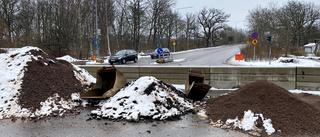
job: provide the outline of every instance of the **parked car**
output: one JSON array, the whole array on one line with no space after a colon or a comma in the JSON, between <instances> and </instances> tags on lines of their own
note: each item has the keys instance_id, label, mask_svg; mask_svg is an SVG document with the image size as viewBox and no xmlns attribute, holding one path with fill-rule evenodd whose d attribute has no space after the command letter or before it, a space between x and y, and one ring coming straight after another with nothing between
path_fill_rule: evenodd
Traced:
<instances>
[{"instance_id":1,"label":"parked car","mask_svg":"<svg viewBox=\"0 0 320 137\"><path fill-rule=\"evenodd\" d=\"M110 56L109 60L108 60L111 65L114 63L117 63L126 64L126 62L130 61L134 61L136 63L138 60L138 56L136 51L131 49L127 49L125 50L121 50L115 53L114 55Z\"/></svg>"},{"instance_id":2,"label":"parked car","mask_svg":"<svg viewBox=\"0 0 320 137\"><path fill-rule=\"evenodd\" d=\"M163 50L163 52L160 56L163 57L170 57L170 50L167 48L162 48ZM159 54L158 55L157 48L155 51L150 54L152 60L153 59L159 58Z\"/></svg>"}]
</instances>

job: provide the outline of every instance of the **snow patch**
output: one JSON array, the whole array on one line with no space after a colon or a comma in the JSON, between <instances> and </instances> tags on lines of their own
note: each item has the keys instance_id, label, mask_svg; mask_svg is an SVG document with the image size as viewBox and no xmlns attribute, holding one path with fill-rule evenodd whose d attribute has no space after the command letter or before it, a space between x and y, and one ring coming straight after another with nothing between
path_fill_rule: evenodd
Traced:
<instances>
[{"instance_id":1,"label":"snow patch","mask_svg":"<svg viewBox=\"0 0 320 137\"><path fill-rule=\"evenodd\" d=\"M252 60L248 61L242 60L235 60L235 57L231 57L228 61L228 64L235 66L250 66L269 67L307 67L305 66L312 67L319 67L320 65L320 63L309 59L306 59L299 57L300 58L294 56L290 57L280 57L279 59L275 60L271 60L270 64L269 65L269 60Z\"/></svg>"},{"instance_id":2,"label":"snow patch","mask_svg":"<svg viewBox=\"0 0 320 137\"><path fill-rule=\"evenodd\" d=\"M232 127L242 129L246 131L258 131L256 125L257 125L257 121L260 117L261 118L263 122L263 126L267 133L270 135L275 132L275 128L274 130L272 123L271 125L271 119L265 119L262 114L255 114L250 110L246 111L245 110L243 118L240 120L239 121L238 117L234 119L228 119L225 124L227 125L231 125Z\"/></svg>"}]
</instances>

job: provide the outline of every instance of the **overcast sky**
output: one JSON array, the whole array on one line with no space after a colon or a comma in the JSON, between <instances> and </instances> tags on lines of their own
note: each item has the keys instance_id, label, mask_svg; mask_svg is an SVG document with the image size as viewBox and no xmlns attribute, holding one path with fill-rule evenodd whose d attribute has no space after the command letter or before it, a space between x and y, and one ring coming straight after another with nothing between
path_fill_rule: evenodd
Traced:
<instances>
[{"instance_id":1,"label":"overcast sky","mask_svg":"<svg viewBox=\"0 0 320 137\"><path fill-rule=\"evenodd\" d=\"M231 15L229 19L228 25L234 27L246 29L247 28L246 17L248 15L248 11L253 9L260 5L262 7L268 7L269 3L274 2L272 3L276 3L279 8L288 2L288 0L177 0L176 7L178 12L185 17L186 12L187 13L199 13L204 7L209 8L213 8L222 10L226 13ZM312 2L316 5L320 5L320 0L300 0L298 1L305 2ZM178 8L183 8L185 7L192 7L190 8L180 9Z\"/></svg>"}]
</instances>

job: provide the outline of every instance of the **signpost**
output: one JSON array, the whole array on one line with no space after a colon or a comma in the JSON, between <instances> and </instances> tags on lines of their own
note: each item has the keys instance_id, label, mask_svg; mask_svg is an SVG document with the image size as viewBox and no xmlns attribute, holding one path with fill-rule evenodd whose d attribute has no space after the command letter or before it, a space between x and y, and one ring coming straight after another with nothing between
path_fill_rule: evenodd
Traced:
<instances>
[{"instance_id":1,"label":"signpost","mask_svg":"<svg viewBox=\"0 0 320 137\"><path fill-rule=\"evenodd\" d=\"M172 39L173 44L174 48L174 52L175 52L175 48L176 42L175 44L175 39Z\"/></svg>"},{"instance_id":2,"label":"signpost","mask_svg":"<svg viewBox=\"0 0 320 137\"><path fill-rule=\"evenodd\" d=\"M157 50L158 56L159 59L155 62L159 63L163 63L164 61L165 60L160 58L160 57L163 52L163 49L162 48L158 48Z\"/></svg>"},{"instance_id":3,"label":"signpost","mask_svg":"<svg viewBox=\"0 0 320 137\"><path fill-rule=\"evenodd\" d=\"M253 32L251 35L252 39L253 38L251 42L252 45L254 45L254 61L255 59L255 47L258 43L257 37L258 39L258 33L257 32Z\"/></svg>"},{"instance_id":4,"label":"signpost","mask_svg":"<svg viewBox=\"0 0 320 137\"><path fill-rule=\"evenodd\" d=\"M254 39L251 41L252 45L256 46L258 44L258 40L256 39Z\"/></svg>"},{"instance_id":5,"label":"signpost","mask_svg":"<svg viewBox=\"0 0 320 137\"><path fill-rule=\"evenodd\" d=\"M257 39L258 37L258 33L257 32L253 32L251 35L253 39Z\"/></svg>"},{"instance_id":6,"label":"signpost","mask_svg":"<svg viewBox=\"0 0 320 137\"><path fill-rule=\"evenodd\" d=\"M161 55L163 53L163 49L162 48L158 48L157 51L157 53Z\"/></svg>"},{"instance_id":7,"label":"signpost","mask_svg":"<svg viewBox=\"0 0 320 137\"><path fill-rule=\"evenodd\" d=\"M268 38L267 39L269 42L269 65L271 65L271 48L272 36L267 36Z\"/></svg>"}]
</instances>

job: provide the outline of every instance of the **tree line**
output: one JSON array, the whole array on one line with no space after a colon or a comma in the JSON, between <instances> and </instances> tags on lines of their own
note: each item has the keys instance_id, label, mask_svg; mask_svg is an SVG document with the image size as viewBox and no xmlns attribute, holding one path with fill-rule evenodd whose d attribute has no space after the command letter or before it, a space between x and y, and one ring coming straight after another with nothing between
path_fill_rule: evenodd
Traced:
<instances>
[{"instance_id":1,"label":"tree line","mask_svg":"<svg viewBox=\"0 0 320 137\"><path fill-rule=\"evenodd\" d=\"M259 34L259 44L266 43L267 36L272 36L272 45L285 49L287 54L294 47L300 46L306 43L311 42L320 38L319 5L296 1L290 1L279 8L276 4L272 4L268 7L258 7L249 11L247 18L249 30L237 30L225 24L231 15L221 10L213 8L204 8L197 13L189 13L185 15L179 14L175 0L76 0L0 0L0 48L16 48L30 45L39 47L53 55L60 56L66 54L72 55L73 57L82 59L92 57L95 52L97 47L94 41L98 41L100 55L105 56L112 54L117 51L123 49L134 49L139 52L149 52L160 46L166 48L177 51L189 49L215 46L225 44L244 43L253 31ZM99 28L98 35L98 40L96 38L97 33L96 26ZM175 39L176 46L173 45L173 39Z\"/></svg>"},{"instance_id":2,"label":"tree line","mask_svg":"<svg viewBox=\"0 0 320 137\"><path fill-rule=\"evenodd\" d=\"M320 6L313 3L310 3L298 1L289 1L280 7L273 3L272 3L267 7L262 7L260 6L254 9L250 10L247 17L249 29L252 32L257 32L259 35L258 40L266 46L269 44L266 37L271 36L271 44L273 48L277 49L281 49L285 51L285 56L292 53L297 52L297 48L301 48L305 44L312 42L319 42L320 38Z\"/></svg>"},{"instance_id":3,"label":"tree line","mask_svg":"<svg viewBox=\"0 0 320 137\"><path fill-rule=\"evenodd\" d=\"M94 54L97 47L94 42L97 40L101 57L108 55L122 49L134 49L139 52L148 52L155 49L159 46L177 51L195 48L215 46L228 43L226 31L231 29L226 24L230 15L218 9L212 8L205 8L197 13L192 13L185 15L180 15L175 7L176 0L96 0L0 0L0 48L15 48L29 45L39 47L53 55L59 56L65 54L69 54L77 58L89 58ZM172 39L176 39L176 44L174 48ZM96 26L98 26L99 31L97 31ZM98 39L95 38L98 33Z\"/></svg>"}]
</instances>

